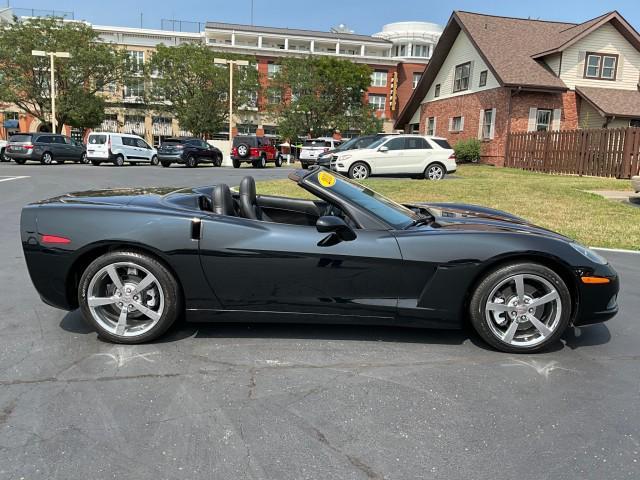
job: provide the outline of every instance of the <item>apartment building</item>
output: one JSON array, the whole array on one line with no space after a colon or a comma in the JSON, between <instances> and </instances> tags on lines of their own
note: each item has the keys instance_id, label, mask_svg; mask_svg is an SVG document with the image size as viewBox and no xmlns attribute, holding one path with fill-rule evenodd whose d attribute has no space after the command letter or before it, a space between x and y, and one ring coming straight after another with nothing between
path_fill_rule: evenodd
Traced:
<instances>
[{"instance_id":1,"label":"apartment building","mask_svg":"<svg viewBox=\"0 0 640 480\"><path fill-rule=\"evenodd\" d=\"M373 105L386 130L391 132L394 120L406 104L428 62L442 31L441 26L426 22L401 22L383 26L381 32L371 36L351 33L345 28L333 28L331 32L234 24L218 22L208 22L196 33L139 28L92 25L103 41L112 42L125 48L133 60L141 65L149 59L159 44L176 46L186 42L198 42L222 53L236 53L255 56L263 88L268 85L269 79L278 71L280 59L290 56L329 55L368 65L373 69L371 84L364 100ZM165 136L188 135L171 115L164 112L155 112L141 100L145 85L142 78L133 77L121 86L115 85L107 92L108 98L107 117L100 128L104 130L136 133L157 145ZM268 112L269 96L267 87L262 95L257 92L254 103L234 113L234 133L248 133L260 135L277 135L277 119L271 118ZM20 113L14 108L0 106L5 111L0 121L10 127L0 131L2 138L12 131L35 131L48 128L37 120ZM66 128L65 132L79 138L86 134L86 130ZM358 132L340 132L347 137ZM227 128L219 136L227 136Z\"/></svg>"}]
</instances>

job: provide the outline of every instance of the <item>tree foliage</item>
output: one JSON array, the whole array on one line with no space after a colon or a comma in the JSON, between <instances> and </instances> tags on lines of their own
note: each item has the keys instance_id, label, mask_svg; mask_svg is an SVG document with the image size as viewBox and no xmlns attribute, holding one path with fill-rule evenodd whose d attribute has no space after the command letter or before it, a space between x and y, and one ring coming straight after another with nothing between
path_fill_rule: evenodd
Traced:
<instances>
[{"instance_id":1,"label":"tree foliage","mask_svg":"<svg viewBox=\"0 0 640 480\"><path fill-rule=\"evenodd\" d=\"M32 50L69 52L72 58L57 58L55 66L56 116L58 131L66 124L77 127L93 128L100 124L104 117L104 101L100 94L105 84L120 83L129 70L126 52L112 44L99 41L97 33L87 24L80 22L65 22L57 18L38 18L0 26L0 63L2 70L0 77L0 100L17 105L20 110L37 118L44 123L49 122L51 109L50 86L50 61L48 57L37 57L32 55Z\"/></svg>"},{"instance_id":2,"label":"tree foliage","mask_svg":"<svg viewBox=\"0 0 640 480\"><path fill-rule=\"evenodd\" d=\"M146 101L157 110L165 110L174 114L182 127L197 135L207 136L222 130L224 123L228 122L229 65L214 64L214 58L245 59L250 61L250 66L234 66L233 102L235 111L254 102L258 87L258 75L255 66L255 59L237 56L232 56L214 52L208 46L197 44L183 44L175 47L158 46L156 52L147 64L147 75L150 86L147 90Z\"/></svg>"},{"instance_id":3,"label":"tree foliage","mask_svg":"<svg viewBox=\"0 0 640 480\"><path fill-rule=\"evenodd\" d=\"M333 132L337 130L344 131L354 129L367 133L380 130L381 122L376 118L373 108L364 102L364 95L371 82L371 70L369 66L331 57L314 57L303 58L287 58L282 60L279 71L270 82L270 88L279 91L284 101L278 103L274 102L270 105L270 109L279 121L279 131L283 137L294 139L306 135L317 136Z\"/></svg>"}]
</instances>

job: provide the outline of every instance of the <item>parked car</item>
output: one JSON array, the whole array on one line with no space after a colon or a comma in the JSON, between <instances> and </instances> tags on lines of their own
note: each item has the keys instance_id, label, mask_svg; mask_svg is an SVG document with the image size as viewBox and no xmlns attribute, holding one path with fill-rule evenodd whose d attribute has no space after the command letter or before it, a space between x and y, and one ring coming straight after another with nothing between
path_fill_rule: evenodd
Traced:
<instances>
[{"instance_id":1,"label":"parked car","mask_svg":"<svg viewBox=\"0 0 640 480\"><path fill-rule=\"evenodd\" d=\"M84 320L106 340L130 345L158 339L180 316L189 321L255 321L328 322L454 329L466 327L467 319L484 340L500 351L526 354L554 346L570 325L581 326L605 321L618 313L617 296L620 282L616 271L597 253L568 238L532 224L509 213L475 205L432 203L400 204L342 176L321 167L291 172L289 179L314 199L258 195L253 177L243 178L236 193L224 184L177 190L145 188L77 192L34 203L23 208L20 223L21 240L31 280L45 303L66 310L79 309Z\"/></svg>"},{"instance_id":2,"label":"parked car","mask_svg":"<svg viewBox=\"0 0 640 480\"><path fill-rule=\"evenodd\" d=\"M172 163L183 164L190 168L196 167L201 163L211 163L217 167L221 166L223 159L223 154L219 149L203 140L198 138L169 138L164 140L158 149L158 155L160 163L163 167L170 167Z\"/></svg>"},{"instance_id":3,"label":"parked car","mask_svg":"<svg viewBox=\"0 0 640 480\"><path fill-rule=\"evenodd\" d=\"M634 190L636 193L640 193L640 176L633 176L631 182L632 180L632 186Z\"/></svg>"},{"instance_id":4,"label":"parked car","mask_svg":"<svg viewBox=\"0 0 640 480\"><path fill-rule=\"evenodd\" d=\"M411 176L433 180L441 180L446 174L455 172L457 168L456 160L454 151L444 138L420 136L416 135L383 136L365 149L342 152L332 156L331 169L346 174L351 178L360 180L365 179L371 175L390 175Z\"/></svg>"},{"instance_id":5,"label":"parked car","mask_svg":"<svg viewBox=\"0 0 640 480\"><path fill-rule=\"evenodd\" d=\"M234 168L239 168L242 163L252 163L254 168L264 168L268 162L274 162L276 167L282 166L283 160L282 156L275 145L275 141L268 137L260 137L253 135L237 135L233 140L231 155L232 162Z\"/></svg>"},{"instance_id":6,"label":"parked car","mask_svg":"<svg viewBox=\"0 0 640 480\"><path fill-rule=\"evenodd\" d=\"M87 156L85 146L81 143L61 134L43 133L22 133L11 136L5 150L5 154L19 164L23 164L29 161L38 161L42 164L48 165L54 163L64 163L64 161L73 161L77 163L87 163Z\"/></svg>"},{"instance_id":7,"label":"parked car","mask_svg":"<svg viewBox=\"0 0 640 480\"><path fill-rule=\"evenodd\" d=\"M397 134L377 133L378 134L366 135L352 138L341 144L334 149L320 154L317 159L316 164L330 168L330 163L333 155L345 151L367 148L374 142L384 136L393 135ZM311 165L312 161L307 163Z\"/></svg>"},{"instance_id":8,"label":"parked car","mask_svg":"<svg viewBox=\"0 0 640 480\"><path fill-rule=\"evenodd\" d=\"M119 133L105 132L93 132L89 134L87 141L87 156L89 160L94 166L98 166L102 163L112 163L117 166L123 166L126 161L131 165L135 165L139 163L148 163L152 165L158 165L158 157L157 150L151 146L142 138L136 135Z\"/></svg>"},{"instance_id":9,"label":"parked car","mask_svg":"<svg viewBox=\"0 0 640 480\"><path fill-rule=\"evenodd\" d=\"M339 146L342 142L331 137L322 137L318 138L304 140L300 151L299 158L302 168L308 168L310 165L315 164L319 156L332 150Z\"/></svg>"},{"instance_id":10,"label":"parked car","mask_svg":"<svg viewBox=\"0 0 640 480\"><path fill-rule=\"evenodd\" d=\"M5 150L8 143L6 140L1 140L0 138L0 162L6 162L12 160L6 155L5 154Z\"/></svg>"}]
</instances>

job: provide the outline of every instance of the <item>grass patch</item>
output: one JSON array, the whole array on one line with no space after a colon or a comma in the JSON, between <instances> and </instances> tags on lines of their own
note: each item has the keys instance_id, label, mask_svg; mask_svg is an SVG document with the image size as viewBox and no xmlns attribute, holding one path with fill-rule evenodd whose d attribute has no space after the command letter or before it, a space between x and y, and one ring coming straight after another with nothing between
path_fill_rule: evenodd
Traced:
<instances>
[{"instance_id":1,"label":"grass patch","mask_svg":"<svg viewBox=\"0 0 640 480\"><path fill-rule=\"evenodd\" d=\"M499 168L481 165L460 165L455 179L436 182L421 180L372 178L361 183L399 202L419 201L424 202L459 202L482 205L506 211L527 219L536 224L559 232L587 245L614 248L640 249L640 208L631 206L605 199L585 190L628 190L632 194L629 180L539 174L515 169ZM305 197L306 192L289 180L258 182L258 193L298 197Z\"/></svg>"}]
</instances>

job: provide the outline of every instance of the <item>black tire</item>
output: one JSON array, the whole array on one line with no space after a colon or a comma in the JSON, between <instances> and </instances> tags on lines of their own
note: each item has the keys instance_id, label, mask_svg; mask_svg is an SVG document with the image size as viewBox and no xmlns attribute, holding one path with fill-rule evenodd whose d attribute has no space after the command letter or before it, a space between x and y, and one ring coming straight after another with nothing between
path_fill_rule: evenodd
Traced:
<instances>
[{"instance_id":1,"label":"black tire","mask_svg":"<svg viewBox=\"0 0 640 480\"><path fill-rule=\"evenodd\" d=\"M238 154L238 156L244 159L249 157L251 152L250 153L251 146L246 143L241 143L236 147Z\"/></svg>"},{"instance_id":2,"label":"black tire","mask_svg":"<svg viewBox=\"0 0 640 480\"><path fill-rule=\"evenodd\" d=\"M0 151L0 162L6 162L10 161L9 157L5 155L5 148L2 148Z\"/></svg>"},{"instance_id":3,"label":"black tire","mask_svg":"<svg viewBox=\"0 0 640 480\"><path fill-rule=\"evenodd\" d=\"M562 278L555 272L549 268L540 264L527 262L517 262L504 265L486 274L472 292L469 309L471 323L478 334L489 344L498 350L510 353L531 353L543 350L557 341L564 332L569 324L571 317L572 304L570 292ZM548 303L528 310L535 318L539 316L546 322L545 314L538 314L538 309L555 308L555 323L548 336L535 345L529 346L508 344L493 331L485 309L490 296L496 285L521 275L541 278L554 288L557 294L557 300L553 307ZM505 312L505 326L507 322L518 323ZM524 312L512 313L516 318L522 313L527 316L527 305L523 305ZM528 295L532 295L530 285L524 284L525 292L529 289ZM525 299L526 304L532 300ZM526 322L524 315L521 319ZM534 334L539 330L533 329ZM559 305L561 311L557 311ZM524 324L523 329L528 325Z\"/></svg>"},{"instance_id":4,"label":"black tire","mask_svg":"<svg viewBox=\"0 0 640 480\"><path fill-rule=\"evenodd\" d=\"M122 167L124 164L124 157L121 155L117 155L114 160L113 162L115 166Z\"/></svg>"},{"instance_id":5,"label":"black tire","mask_svg":"<svg viewBox=\"0 0 640 480\"><path fill-rule=\"evenodd\" d=\"M424 172L424 178L428 180L432 180L436 181L444 178L446 174L446 169L442 164L438 163L432 163L427 166Z\"/></svg>"},{"instance_id":6,"label":"black tire","mask_svg":"<svg viewBox=\"0 0 640 480\"><path fill-rule=\"evenodd\" d=\"M17 159L14 159L15 163L20 165L24 165L26 163L26 159L19 158L15 158Z\"/></svg>"},{"instance_id":7,"label":"black tire","mask_svg":"<svg viewBox=\"0 0 640 480\"><path fill-rule=\"evenodd\" d=\"M86 322L94 328L100 337L115 343L136 344L147 342L160 337L175 322L182 310L182 301L179 284L172 274L164 265L154 258L146 254L126 250L106 253L95 260L86 268L81 277L78 289L78 299L81 311ZM93 316L87 301L88 295L88 288L93 277L102 269L107 266L119 262L129 262L146 269L155 276L162 288L164 303L164 309L157 323L148 331L137 336L129 337L113 334L100 325Z\"/></svg>"},{"instance_id":8,"label":"black tire","mask_svg":"<svg viewBox=\"0 0 640 480\"><path fill-rule=\"evenodd\" d=\"M348 173L349 178L357 180L364 180L370 176L370 169L368 165L363 162L356 162L349 168Z\"/></svg>"},{"instance_id":9,"label":"black tire","mask_svg":"<svg viewBox=\"0 0 640 480\"><path fill-rule=\"evenodd\" d=\"M275 166L277 167L281 167L283 163L282 156L279 154L278 154L275 159Z\"/></svg>"},{"instance_id":10,"label":"black tire","mask_svg":"<svg viewBox=\"0 0 640 480\"><path fill-rule=\"evenodd\" d=\"M135 166L134 167L138 165L138 162L129 161L129 165L131 166Z\"/></svg>"},{"instance_id":11,"label":"black tire","mask_svg":"<svg viewBox=\"0 0 640 480\"><path fill-rule=\"evenodd\" d=\"M100 166L101 162L98 160L91 160L91 164L94 166Z\"/></svg>"},{"instance_id":12,"label":"black tire","mask_svg":"<svg viewBox=\"0 0 640 480\"><path fill-rule=\"evenodd\" d=\"M232 162L233 168L239 168L241 167L241 163L240 161L236 159L232 159Z\"/></svg>"},{"instance_id":13,"label":"black tire","mask_svg":"<svg viewBox=\"0 0 640 480\"><path fill-rule=\"evenodd\" d=\"M215 167L219 167L222 165L222 161L223 161L222 155L216 155L216 156L214 159L213 164Z\"/></svg>"},{"instance_id":14,"label":"black tire","mask_svg":"<svg viewBox=\"0 0 640 480\"><path fill-rule=\"evenodd\" d=\"M161 166L165 168L169 168L171 166L171 162L169 161L161 161Z\"/></svg>"},{"instance_id":15,"label":"black tire","mask_svg":"<svg viewBox=\"0 0 640 480\"><path fill-rule=\"evenodd\" d=\"M44 165L50 165L52 164L54 160L53 155L49 152L44 152L41 157L40 163Z\"/></svg>"},{"instance_id":16,"label":"black tire","mask_svg":"<svg viewBox=\"0 0 640 480\"><path fill-rule=\"evenodd\" d=\"M307 163L301 162L301 168L306 170L307 168L308 170L309 166Z\"/></svg>"},{"instance_id":17,"label":"black tire","mask_svg":"<svg viewBox=\"0 0 640 480\"><path fill-rule=\"evenodd\" d=\"M185 164L187 168L194 168L198 166L198 162L196 158L192 155L190 155L186 160Z\"/></svg>"},{"instance_id":18,"label":"black tire","mask_svg":"<svg viewBox=\"0 0 640 480\"><path fill-rule=\"evenodd\" d=\"M88 162L88 160L86 152L85 152L81 155L80 162L80 163L85 164L89 163Z\"/></svg>"},{"instance_id":19,"label":"black tire","mask_svg":"<svg viewBox=\"0 0 640 480\"><path fill-rule=\"evenodd\" d=\"M259 160L256 161L256 168L266 168L267 164L267 160L265 155L262 155Z\"/></svg>"},{"instance_id":20,"label":"black tire","mask_svg":"<svg viewBox=\"0 0 640 480\"><path fill-rule=\"evenodd\" d=\"M151 159L150 164L153 166L157 166L159 162L158 158L155 154Z\"/></svg>"}]
</instances>

